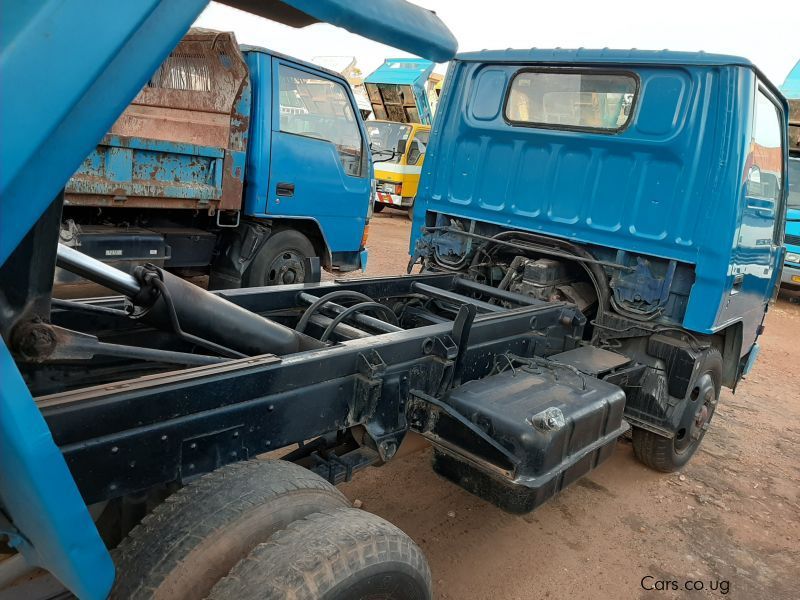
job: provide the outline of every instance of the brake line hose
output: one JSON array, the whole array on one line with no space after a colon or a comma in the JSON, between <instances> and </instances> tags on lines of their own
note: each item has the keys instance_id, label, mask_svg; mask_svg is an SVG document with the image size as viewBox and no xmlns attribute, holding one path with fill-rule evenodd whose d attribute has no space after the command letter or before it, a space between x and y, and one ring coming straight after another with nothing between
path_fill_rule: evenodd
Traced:
<instances>
[{"instance_id":1,"label":"brake line hose","mask_svg":"<svg viewBox=\"0 0 800 600\"><path fill-rule=\"evenodd\" d=\"M303 333L310 319L317 310L325 304L330 301L337 298L345 297L353 299L361 300L365 302L371 302L372 298L363 293L347 290L335 290L321 297L310 305L303 314L295 327L295 331L299 333Z\"/></svg>"}]
</instances>

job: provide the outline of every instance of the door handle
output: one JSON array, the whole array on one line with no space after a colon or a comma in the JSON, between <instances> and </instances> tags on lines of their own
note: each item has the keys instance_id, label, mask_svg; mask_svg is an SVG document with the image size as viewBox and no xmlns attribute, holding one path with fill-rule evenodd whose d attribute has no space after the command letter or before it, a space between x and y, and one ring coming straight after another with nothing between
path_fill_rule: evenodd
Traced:
<instances>
[{"instance_id":1,"label":"door handle","mask_svg":"<svg viewBox=\"0 0 800 600\"><path fill-rule=\"evenodd\" d=\"M276 186L276 192L277 196L282 197L290 197L294 195L295 189L295 184L287 182L279 182Z\"/></svg>"}]
</instances>

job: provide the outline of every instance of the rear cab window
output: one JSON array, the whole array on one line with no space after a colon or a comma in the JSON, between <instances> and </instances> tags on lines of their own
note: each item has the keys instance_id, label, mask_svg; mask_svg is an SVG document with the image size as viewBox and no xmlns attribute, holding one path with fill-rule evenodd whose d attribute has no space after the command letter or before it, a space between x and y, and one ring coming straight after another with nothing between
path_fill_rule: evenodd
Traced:
<instances>
[{"instance_id":1,"label":"rear cab window","mask_svg":"<svg viewBox=\"0 0 800 600\"><path fill-rule=\"evenodd\" d=\"M511 125L522 126L594 131L612 133L622 131L629 123L638 87L638 80L633 74L607 72L591 69L526 69L519 72L513 77L505 103L505 118Z\"/></svg>"}]
</instances>

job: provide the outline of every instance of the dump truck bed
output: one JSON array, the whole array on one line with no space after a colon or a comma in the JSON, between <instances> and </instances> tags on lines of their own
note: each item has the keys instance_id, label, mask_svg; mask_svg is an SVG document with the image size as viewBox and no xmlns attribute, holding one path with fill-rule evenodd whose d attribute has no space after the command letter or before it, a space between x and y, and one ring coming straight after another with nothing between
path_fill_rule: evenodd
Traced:
<instances>
[{"instance_id":1,"label":"dump truck bed","mask_svg":"<svg viewBox=\"0 0 800 600\"><path fill-rule=\"evenodd\" d=\"M245 157L250 116L250 81L246 64L233 34L193 29L180 43L155 73L96 148L85 160L66 186L65 204L81 206L204 209L237 210L241 207Z\"/></svg>"}]
</instances>

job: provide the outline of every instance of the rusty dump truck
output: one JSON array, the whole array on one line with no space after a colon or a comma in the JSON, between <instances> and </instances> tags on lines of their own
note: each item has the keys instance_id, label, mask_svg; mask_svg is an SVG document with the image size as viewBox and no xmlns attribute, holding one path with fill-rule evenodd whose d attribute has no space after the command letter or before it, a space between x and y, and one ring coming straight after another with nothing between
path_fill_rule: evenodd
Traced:
<instances>
[{"instance_id":1,"label":"rusty dump truck","mask_svg":"<svg viewBox=\"0 0 800 600\"><path fill-rule=\"evenodd\" d=\"M371 213L371 162L365 129L350 87L341 75L263 48L238 46L234 34L193 28L177 45L66 184L60 234L60 243L128 272L147 262L185 276L208 276L208 286L214 289L303 282L318 260L323 268L343 272L366 267L367 224ZM85 280L58 268L55 279L63 296L86 295Z\"/></svg>"}]
</instances>

